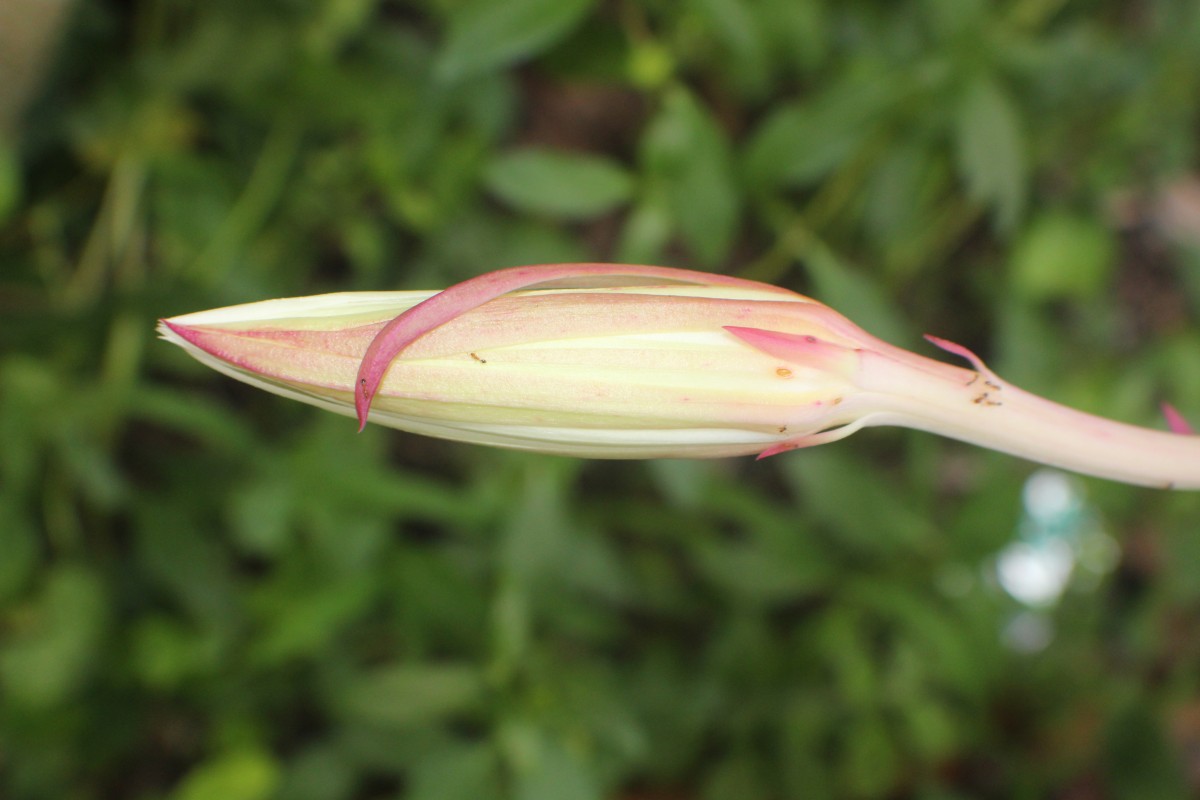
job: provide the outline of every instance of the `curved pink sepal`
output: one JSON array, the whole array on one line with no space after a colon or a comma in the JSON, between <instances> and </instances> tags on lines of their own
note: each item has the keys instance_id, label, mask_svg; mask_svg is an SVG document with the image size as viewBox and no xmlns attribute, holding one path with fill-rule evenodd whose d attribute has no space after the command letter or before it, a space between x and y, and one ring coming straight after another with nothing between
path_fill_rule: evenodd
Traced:
<instances>
[{"instance_id":1,"label":"curved pink sepal","mask_svg":"<svg viewBox=\"0 0 1200 800\"><path fill-rule=\"evenodd\" d=\"M925 334L924 338L942 350L961 357L970 362L975 369L982 373L986 373L991 374L991 371L977 355L966 347L942 338L929 334Z\"/></svg>"},{"instance_id":2,"label":"curved pink sepal","mask_svg":"<svg viewBox=\"0 0 1200 800\"><path fill-rule=\"evenodd\" d=\"M854 422L840 427L791 439L771 446L757 455L755 460L761 460L781 453L828 443L840 440L859 430L861 426L860 422Z\"/></svg>"},{"instance_id":3,"label":"curved pink sepal","mask_svg":"<svg viewBox=\"0 0 1200 800\"><path fill-rule=\"evenodd\" d=\"M612 278L637 278L661 280L670 283L725 285L775 292L795 297L794 292L754 281L695 271L653 266L582 263L517 267L493 271L452 286L404 312L389 322L374 338L362 358L355 384L355 404L360 432L365 426L372 400L389 366L413 341L460 315L510 292L540 287L554 282L556 288L587 283L579 279L593 279L599 285L607 285ZM575 279L573 284L560 283Z\"/></svg>"}]
</instances>

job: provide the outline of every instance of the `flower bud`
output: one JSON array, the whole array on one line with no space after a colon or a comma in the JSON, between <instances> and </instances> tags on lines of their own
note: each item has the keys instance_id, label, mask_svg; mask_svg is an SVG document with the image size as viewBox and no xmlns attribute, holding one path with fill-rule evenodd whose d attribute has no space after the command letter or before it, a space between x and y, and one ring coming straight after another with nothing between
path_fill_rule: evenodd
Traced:
<instances>
[{"instance_id":1,"label":"flower bud","mask_svg":"<svg viewBox=\"0 0 1200 800\"><path fill-rule=\"evenodd\" d=\"M587 264L501 269L438 292L347 293L260 302L163 319L160 333L204 363L246 383L359 419L436 437L556 454L608 458L709 457L775 453L839 439L865 426L890 424L930 431L1081 472L1147 485L1200 487L1200 438L1137 428L1077 412L1023 392L1000 379L965 348L929 336L933 343L970 361L973 370L949 365L883 343L827 307L802 295L756 282L669 268Z\"/></svg>"}]
</instances>

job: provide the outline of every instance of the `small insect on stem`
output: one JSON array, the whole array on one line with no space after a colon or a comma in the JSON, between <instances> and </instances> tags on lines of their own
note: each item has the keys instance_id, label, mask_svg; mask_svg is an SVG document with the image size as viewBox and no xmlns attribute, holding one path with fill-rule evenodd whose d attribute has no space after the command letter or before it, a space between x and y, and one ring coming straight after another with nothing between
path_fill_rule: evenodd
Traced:
<instances>
[{"instance_id":1,"label":"small insect on stem","mask_svg":"<svg viewBox=\"0 0 1200 800\"><path fill-rule=\"evenodd\" d=\"M487 360L480 357L474 352L468 353L472 359L482 364L486 364Z\"/></svg>"}]
</instances>

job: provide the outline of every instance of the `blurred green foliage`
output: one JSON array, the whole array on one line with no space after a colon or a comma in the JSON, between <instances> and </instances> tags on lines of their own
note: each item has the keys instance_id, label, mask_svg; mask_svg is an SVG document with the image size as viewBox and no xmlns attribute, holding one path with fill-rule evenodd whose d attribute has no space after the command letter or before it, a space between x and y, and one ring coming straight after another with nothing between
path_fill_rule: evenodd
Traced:
<instances>
[{"instance_id":1,"label":"blurred green foliage","mask_svg":"<svg viewBox=\"0 0 1200 800\"><path fill-rule=\"evenodd\" d=\"M1105 415L1153 425L1159 398L1200 410L1200 268L1196 224L1169 212L1170 188L1195 180L1200 129L1200 4L1186 0L464 0L79 1L22 127L0 147L0 796L15 798L541 800L823 798L1185 797L1200 792L1200 503L1196 498L1086 481L1089 518L1121 545L1115 573L1081 573L1055 608L1025 612L996 585L992 559L1018 533L1026 464L915 434L873 431L837 445L760 462L589 463L484 450L371 429L232 383L152 339L155 318L246 301L334 290L436 287L509 264L595 259L698 266L808 290L890 340L913 347L922 328L970 344L1025 387ZM1044 648L1024 652L1002 634L1030 618L1053 631Z\"/></svg>"}]
</instances>

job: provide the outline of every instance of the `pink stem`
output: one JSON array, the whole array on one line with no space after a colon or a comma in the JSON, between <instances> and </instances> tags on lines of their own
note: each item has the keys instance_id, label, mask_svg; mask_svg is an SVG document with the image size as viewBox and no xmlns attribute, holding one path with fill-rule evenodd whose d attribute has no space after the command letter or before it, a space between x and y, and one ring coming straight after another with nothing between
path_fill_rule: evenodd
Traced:
<instances>
[{"instance_id":1,"label":"pink stem","mask_svg":"<svg viewBox=\"0 0 1200 800\"><path fill-rule=\"evenodd\" d=\"M1172 489L1200 489L1200 437L1133 426L1066 407L1022 390L997 376L976 355L960 345L927 336L937 346L968 359L976 369L965 379L935 374L921 366L924 357L911 353L902 361L875 353L865 353L859 385L873 394L875 411L866 422L870 425L894 424L929 431L1042 463L1090 475L1133 484Z\"/></svg>"}]
</instances>

